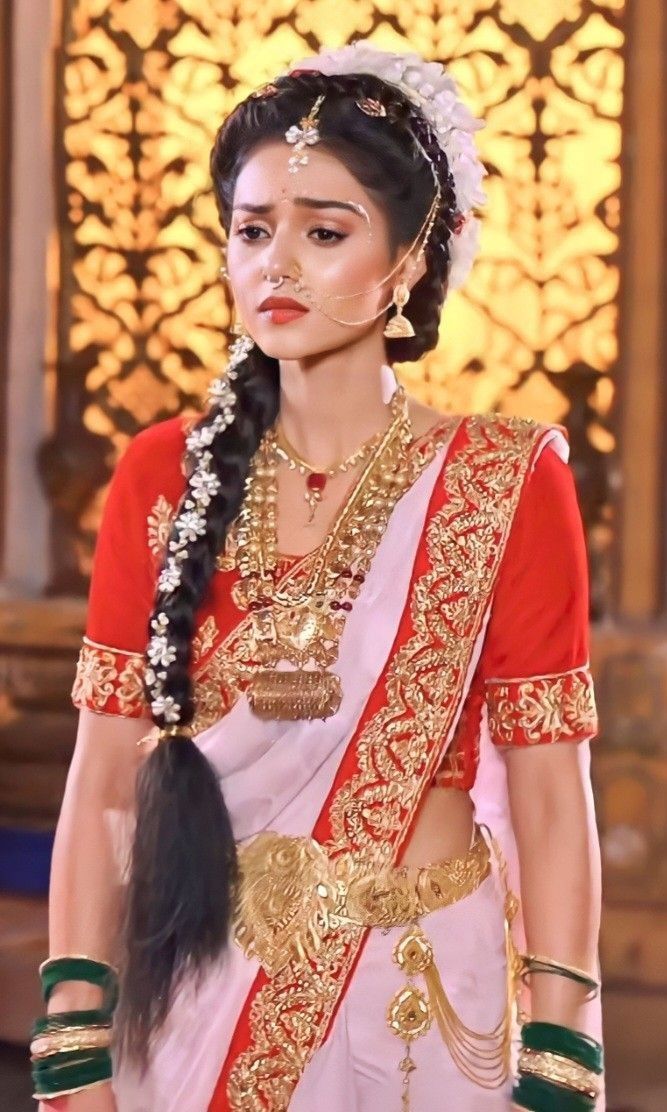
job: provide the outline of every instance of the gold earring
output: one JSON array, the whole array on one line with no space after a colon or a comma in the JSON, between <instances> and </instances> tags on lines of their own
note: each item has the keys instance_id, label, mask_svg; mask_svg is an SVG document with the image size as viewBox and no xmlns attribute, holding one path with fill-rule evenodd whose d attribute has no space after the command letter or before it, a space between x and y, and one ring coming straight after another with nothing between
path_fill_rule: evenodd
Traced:
<instances>
[{"instance_id":1,"label":"gold earring","mask_svg":"<svg viewBox=\"0 0 667 1112\"><path fill-rule=\"evenodd\" d=\"M402 311L410 296L410 292L406 284L401 281L393 289L393 301L397 309L396 314L388 321L383 333L386 338L407 338L412 337L416 334L410 320L404 316Z\"/></svg>"}]
</instances>

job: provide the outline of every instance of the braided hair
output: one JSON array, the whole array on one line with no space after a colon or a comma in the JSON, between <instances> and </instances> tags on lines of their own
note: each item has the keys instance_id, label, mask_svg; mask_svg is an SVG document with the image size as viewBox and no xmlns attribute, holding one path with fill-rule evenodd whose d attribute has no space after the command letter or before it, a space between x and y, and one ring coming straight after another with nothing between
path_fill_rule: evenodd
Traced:
<instances>
[{"instance_id":1,"label":"braided hair","mask_svg":"<svg viewBox=\"0 0 667 1112\"><path fill-rule=\"evenodd\" d=\"M279 405L279 363L254 346L237 354L227 379L221 379L211 405L188 436L186 458L187 484L168 543L151 614L144 687L155 725L175 731L155 747L139 771L136 795L136 826L122 926L121 994L115 1022L117 1049L146 1067L152 1037L164 1023L179 983L187 972L200 976L227 943L237 881L236 851L230 819L215 771L190 736L195 710L190 664L197 610L205 595L229 527L241 508L249 466L262 438L277 418ZM340 159L387 213L391 251L414 240L433 201L434 168L441 188L441 201L425 252L426 272L412 289L409 310L415 337L386 340L389 361L415 360L436 345L450 259L449 242L457 220L455 186L447 161L428 122L399 89L368 73L326 77L314 70L276 78L277 93L265 98L251 96L237 106L217 132L209 161L221 227L229 234L234 188L241 168L259 142L284 137L285 129L308 112L319 93L325 94L318 121L321 145ZM369 97L385 105L387 116L368 117L354 102Z\"/></svg>"}]
</instances>

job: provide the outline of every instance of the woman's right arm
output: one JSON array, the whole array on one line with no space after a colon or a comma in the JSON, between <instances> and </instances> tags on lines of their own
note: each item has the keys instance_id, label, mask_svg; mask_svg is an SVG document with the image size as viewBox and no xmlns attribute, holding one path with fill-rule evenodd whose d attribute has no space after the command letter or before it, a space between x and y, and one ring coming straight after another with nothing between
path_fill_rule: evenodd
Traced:
<instances>
[{"instance_id":1,"label":"woman's right arm","mask_svg":"<svg viewBox=\"0 0 667 1112\"><path fill-rule=\"evenodd\" d=\"M129 851L134 820L134 789L137 770L152 744L136 745L152 728L151 719L99 714L85 707L80 710L75 748L55 836L49 898L49 956L81 954L117 965L123 872L123 855ZM54 989L48 1005L48 1012L95 1008L102 1004L101 988L81 982L63 982ZM40 1105L44 1112L54 1112L60 1105L70 1112L110 1112L115 1106L109 1084Z\"/></svg>"},{"instance_id":2,"label":"woman's right arm","mask_svg":"<svg viewBox=\"0 0 667 1112\"><path fill-rule=\"evenodd\" d=\"M49 901L49 955L81 954L118 965L123 868L123 855L130 852L134 823L134 794L137 769L155 744L136 745L153 727L140 682L158 569L149 544L150 516L160 495L175 507L185 483L180 467L184 438L181 418L173 418L144 430L132 440L116 467L109 490L96 543L88 603L85 644L78 663L72 699L79 712L77 735L55 838ZM111 1112L114 1106L110 1083L56 1101L42 1102L39 1112ZM81 982L67 982L55 988L49 1002L49 1012L96 1008L101 1001L101 989Z\"/></svg>"}]
</instances>

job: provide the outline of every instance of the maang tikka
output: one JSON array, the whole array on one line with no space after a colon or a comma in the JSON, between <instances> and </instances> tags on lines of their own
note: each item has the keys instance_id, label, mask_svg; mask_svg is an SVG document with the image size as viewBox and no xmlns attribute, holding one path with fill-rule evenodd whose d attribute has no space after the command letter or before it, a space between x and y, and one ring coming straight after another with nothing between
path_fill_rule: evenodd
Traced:
<instances>
[{"instance_id":1,"label":"maang tikka","mask_svg":"<svg viewBox=\"0 0 667 1112\"><path fill-rule=\"evenodd\" d=\"M287 142L294 145L294 151L288 161L289 172L294 173L303 165L308 164L308 155L305 147L316 144L320 139L320 134L317 125L317 120L320 107L324 99L324 94L320 94L307 115L300 120L298 125L293 125L284 132Z\"/></svg>"}]
</instances>

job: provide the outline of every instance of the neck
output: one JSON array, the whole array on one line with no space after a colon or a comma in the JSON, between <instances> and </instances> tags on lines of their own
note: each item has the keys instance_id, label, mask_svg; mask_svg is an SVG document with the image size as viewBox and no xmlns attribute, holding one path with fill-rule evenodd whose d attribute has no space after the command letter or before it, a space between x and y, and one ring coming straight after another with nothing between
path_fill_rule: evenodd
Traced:
<instances>
[{"instance_id":1,"label":"neck","mask_svg":"<svg viewBox=\"0 0 667 1112\"><path fill-rule=\"evenodd\" d=\"M342 351L330 352L305 360L280 360L280 422L286 436L299 454L306 460L321 466L329 466L346 457L377 432L386 428L391 418L389 403L382 398L387 381L381 365L387 361L383 346L372 353L366 349L355 351L348 347Z\"/></svg>"}]
</instances>

